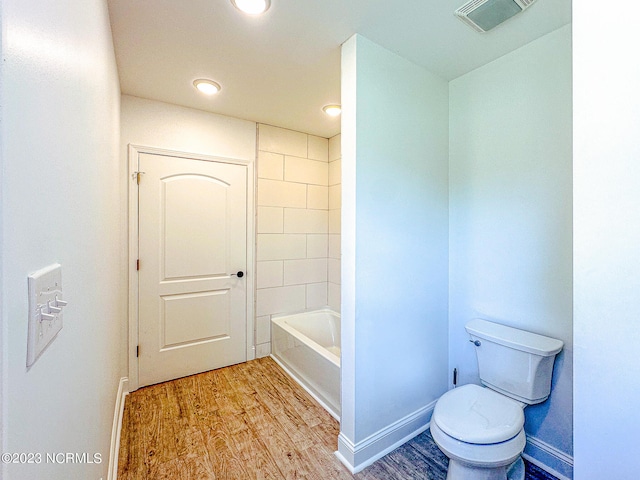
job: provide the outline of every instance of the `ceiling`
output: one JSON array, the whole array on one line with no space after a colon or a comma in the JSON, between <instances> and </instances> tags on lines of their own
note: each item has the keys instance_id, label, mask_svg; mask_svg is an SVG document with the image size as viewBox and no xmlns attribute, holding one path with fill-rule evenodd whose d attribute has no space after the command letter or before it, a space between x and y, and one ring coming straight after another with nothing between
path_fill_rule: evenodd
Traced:
<instances>
[{"instance_id":1,"label":"ceiling","mask_svg":"<svg viewBox=\"0 0 640 480\"><path fill-rule=\"evenodd\" d=\"M271 7L263 16L253 17L242 14L227 0L108 0L116 56L122 93L287 128L325 137L332 136L340 132L340 119L326 116L321 109L325 104L340 103L340 45L356 32L447 80L458 77L570 22L571 18L571 0L539 0L524 12L487 33L477 33L454 17L453 12L466 0L272 0ZM223 91L211 97L202 96L191 84L196 78L209 78L221 84Z\"/></svg>"}]
</instances>

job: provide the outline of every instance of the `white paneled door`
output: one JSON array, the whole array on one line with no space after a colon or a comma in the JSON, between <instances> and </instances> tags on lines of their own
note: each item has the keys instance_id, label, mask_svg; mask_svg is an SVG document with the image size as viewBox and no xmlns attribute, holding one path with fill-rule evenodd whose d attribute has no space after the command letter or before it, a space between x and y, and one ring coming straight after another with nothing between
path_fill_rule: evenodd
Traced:
<instances>
[{"instance_id":1,"label":"white paneled door","mask_svg":"<svg viewBox=\"0 0 640 480\"><path fill-rule=\"evenodd\" d=\"M139 387L246 361L247 284L245 275L247 254L247 166L140 152L138 165L140 173L139 195L139 290Z\"/></svg>"}]
</instances>

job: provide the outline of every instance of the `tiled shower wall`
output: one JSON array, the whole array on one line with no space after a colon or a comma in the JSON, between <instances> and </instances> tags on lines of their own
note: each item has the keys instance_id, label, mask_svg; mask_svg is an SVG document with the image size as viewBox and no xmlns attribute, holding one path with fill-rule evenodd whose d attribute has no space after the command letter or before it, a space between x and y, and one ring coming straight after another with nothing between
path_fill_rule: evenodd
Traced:
<instances>
[{"instance_id":1,"label":"tiled shower wall","mask_svg":"<svg viewBox=\"0 0 640 480\"><path fill-rule=\"evenodd\" d=\"M328 179L329 189L329 231L328 266L328 305L337 312L340 312L340 305L341 301L340 292L340 282L341 270L340 266L341 250L341 152L341 135L339 134L329 139L329 175Z\"/></svg>"},{"instance_id":2,"label":"tiled shower wall","mask_svg":"<svg viewBox=\"0 0 640 480\"><path fill-rule=\"evenodd\" d=\"M258 128L257 234L256 357L270 354L270 320L272 315L317 309L329 305L339 311L340 251L340 192L339 136L330 140L286 129L260 124Z\"/></svg>"}]
</instances>

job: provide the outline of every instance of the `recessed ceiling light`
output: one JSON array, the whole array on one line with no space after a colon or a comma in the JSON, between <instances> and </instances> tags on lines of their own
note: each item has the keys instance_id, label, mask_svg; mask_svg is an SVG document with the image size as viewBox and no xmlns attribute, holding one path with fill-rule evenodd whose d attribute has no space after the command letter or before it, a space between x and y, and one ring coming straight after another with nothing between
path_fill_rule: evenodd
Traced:
<instances>
[{"instance_id":1,"label":"recessed ceiling light","mask_svg":"<svg viewBox=\"0 0 640 480\"><path fill-rule=\"evenodd\" d=\"M333 117L337 116L341 114L341 106L339 105L327 105L323 107L323 111L328 115Z\"/></svg>"},{"instance_id":2,"label":"recessed ceiling light","mask_svg":"<svg viewBox=\"0 0 640 480\"><path fill-rule=\"evenodd\" d=\"M217 83L211 80L203 79L198 79L193 82L194 86L201 92L207 95L213 95L217 93L221 90L221 86Z\"/></svg>"},{"instance_id":3,"label":"recessed ceiling light","mask_svg":"<svg viewBox=\"0 0 640 480\"><path fill-rule=\"evenodd\" d=\"M241 11L250 15L257 15L261 14L265 12L269 9L270 5L270 0L231 0L232 4Z\"/></svg>"}]
</instances>

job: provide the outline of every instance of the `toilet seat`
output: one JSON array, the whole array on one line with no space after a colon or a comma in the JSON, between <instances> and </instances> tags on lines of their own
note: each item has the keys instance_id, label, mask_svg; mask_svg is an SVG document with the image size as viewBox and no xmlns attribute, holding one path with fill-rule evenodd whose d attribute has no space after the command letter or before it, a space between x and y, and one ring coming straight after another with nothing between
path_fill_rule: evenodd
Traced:
<instances>
[{"instance_id":1,"label":"toilet seat","mask_svg":"<svg viewBox=\"0 0 640 480\"><path fill-rule=\"evenodd\" d=\"M520 456L524 449L526 442L526 437L523 429L514 437L506 441L494 444L486 444L486 445L466 443L449 436L441 430L436 422L432 420L430 427L431 434L434 440L442 452L450 459L450 463L455 462L465 465L471 465L480 468L493 468L503 466L507 466L514 462ZM476 478L471 476L466 477L459 478Z\"/></svg>"},{"instance_id":2,"label":"toilet seat","mask_svg":"<svg viewBox=\"0 0 640 480\"><path fill-rule=\"evenodd\" d=\"M440 398L435 407L432 419L444 433L453 438L466 443L478 445L494 444L504 442L516 436L523 430L524 422L524 415L522 407L518 402L491 390L474 384L469 384L449 391Z\"/></svg>"}]
</instances>

